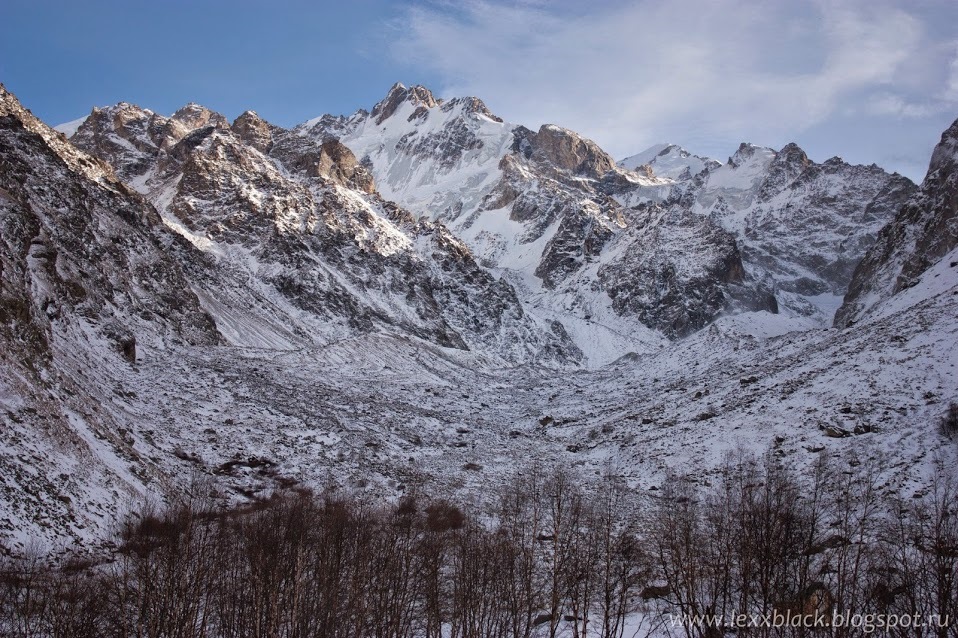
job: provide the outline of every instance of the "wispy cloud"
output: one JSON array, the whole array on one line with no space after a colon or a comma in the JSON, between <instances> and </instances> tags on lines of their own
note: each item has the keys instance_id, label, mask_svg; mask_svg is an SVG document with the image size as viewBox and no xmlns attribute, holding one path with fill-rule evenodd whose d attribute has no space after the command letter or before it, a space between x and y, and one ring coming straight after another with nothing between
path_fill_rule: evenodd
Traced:
<instances>
[{"instance_id":1,"label":"wispy cloud","mask_svg":"<svg viewBox=\"0 0 958 638\"><path fill-rule=\"evenodd\" d=\"M558 3L469 0L463 4L431 3L407 10L394 52L407 62L429 69L443 79L443 95L479 95L504 117L530 125L554 122L582 131L619 156L666 139L706 149L743 140L775 143L839 117L858 116L921 118L933 110L958 109L958 65L954 43L929 45L929 7L924 14L910 11L908 4L833 2L784 3L750 0L665 2L589 3L589 9Z\"/></svg>"}]
</instances>

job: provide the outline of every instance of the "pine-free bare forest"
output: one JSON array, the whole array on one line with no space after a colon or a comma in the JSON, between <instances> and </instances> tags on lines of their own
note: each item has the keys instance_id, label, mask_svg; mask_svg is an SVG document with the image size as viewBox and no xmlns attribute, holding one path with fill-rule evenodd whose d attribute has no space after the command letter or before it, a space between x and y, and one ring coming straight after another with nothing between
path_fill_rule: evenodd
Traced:
<instances>
[{"instance_id":1,"label":"pine-free bare forest","mask_svg":"<svg viewBox=\"0 0 958 638\"><path fill-rule=\"evenodd\" d=\"M727 459L721 481L711 485L694 484L687 476L673 473L652 498L639 502L613 473L590 480L567 469L524 468L481 509L413 493L395 503L378 503L334 490L287 492L235 509L222 509L208 494L211 484L199 482L174 505L159 511L146 507L127 519L116 534L114 551L99 559L68 558L52 564L41 554L4 562L0 582L0 617L4 636L285 637L492 637L571 636L722 635L704 623L675 624L675 618L769 614L832 618L838 613L910 616L930 626L888 629L895 636L956 636L958 613L958 505L953 469L938 463L927 493L890 500L877 482L860 478L880 475L882 459L825 460L799 475L770 452L759 459L740 453ZM752 627L748 635L809 635L814 630ZM835 635L859 635L862 627L828 628Z\"/></svg>"}]
</instances>

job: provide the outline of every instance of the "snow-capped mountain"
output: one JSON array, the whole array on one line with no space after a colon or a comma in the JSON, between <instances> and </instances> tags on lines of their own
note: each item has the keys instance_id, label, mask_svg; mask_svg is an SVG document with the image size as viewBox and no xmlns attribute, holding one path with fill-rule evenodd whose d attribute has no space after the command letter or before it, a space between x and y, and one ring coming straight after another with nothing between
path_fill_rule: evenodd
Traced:
<instances>
[{"instance_id":1,"label":"snow-capped mountain","mask_svg":"<svg viewBox=\"0 0 958 638\"><path fill-rule=\"evenodd\" d=\"M907 287L890 288L865 265L854 276L872 306L852 327L808 330L801 300L818 309L849 274L839 259L865 250L889 208L915 190L904 178L834 160L815 165L795 146L776 151L745 145L723 166L709 166L689 180L624 169L592 142L556 125L533 131L499 122L476 100L439 101L423 89L395 87L371 112L319 119L289 132L247 111L233 122L195 104L166 117L126 103L95 111L59 135L34 118L5 90L0 101L0 552L22 552L32 543L98 542L132 501L162 498L201 477L226 501L249 501L292 486L330 485L392 497L417 489L480 506L495 485L531 459L596 472L613 467L631 489L652 499L670 468L693 468L693 481L714 482L726 452L745 446L802 467L826 454L854 476L861 458L883 460L881 477L870 477L884 496L921 494L934 456L958 462L958 450L934 425L958 394L958 256L936 240L954 225L954 126L936 151L928 178L871 250L884 263L919 263Z\"/></svg>"},{"instance_id":2,"label":"snow-capped mountain","mask_svg":"<svg viewBox=\"0 0 958 638\"><path fill-rule=\"evenodd\" d=\"M581 355L559 326L528 315L513 288L478 265L467 248L441 224L418 218L377 195L373 179L347 147L334 140L303 144L303 140L247 111L231 125L224 117L192 103L167 118L127 103L93 111L71 138L77 146L113 164L120 175L155 204L166 225L188 239L204 256L201 268L187 262L193 288L227 340L235 345L293 348L308 344L321 344L371 331L391 331L421 337L443 346L477 350L507 362L579 360Z\"/></svg>"},{"instance_id":3,"label":"snow-capped mountain","mask_svg":"<svg viewBox=\"0 0 958 638\"><path fill-rule=\"evenodd\" d=\"M726 164L706 170L677 196L675 204L712 219L735 236L741 249L746 270L755 279L767 282L776 289L776 296L783 311L813 320L815 325L829 325L849 283L853 270L881 229L915 190L914 183L900 175L887 173L876 166L854 166L834 157L821 164L813 162L796 144L788 144L779 151L743 143Z\"/></svg>"},{"instance_id":4,"label":"snow-capped mountain","mask_svg":"<svg viewBox=\"0 0 958 638\"><path fill-rule=\"evenodd\" d=\"M528 297L541 316L561 317L574 337L598 324L617 334L646 332L633 321L670 336L684 336L724 314L748 310L783 311L792 326L829 326L856 265L878 232L915 189L909 180L874 167L851 166L836 158L817 165L792 143L780 151L744 144L724 165L672 145L660 145L616 164L603 150L570 130L548 124L536 132L502 121L477 98L437 99L425 88L397 85L370 112L360 111L350 117L321 116L296 128L298 135L318 140L335 137L351 148L369 167L385 195L418 213L444 220L484 263L498 271ZM669 232L652 228L664 218L702 224L695 232L655 242L657 255L649 260L643 278L622 280L636 265L621 260L637 237ZM642 284L657 279L659 294L648 295ZM667 216L645 211L657 204L669 211ZM650 339L645 337L631 349L645 351ZM672 305L672 312L661 313L663 303ZM701 238L712 238L704 251Z\"/></svg>"},{"instance_id":5,"label":"snow-capped mountain","mask_svg":"<svg viewBox=\"0 0 958 638\"><path fill-rule=\"evenodd\" d=\"M647 166L655 176L663 177L679 181L685 181L691 179L705 170L716 168L722 164L718 161L711 158L695 155L678 145L666 143L654 145L643 151L619 161L618 165L623 168L635 171Z\"/></svg>"},{"instance_id":6,"label":"snow-capped mountain","mask_svg":"<svg viewBox=\"0 0 958 638\"><path fill-rule=\"evenodd\" d=\"M674 181L620 168L597 144L557 125L543 125L537 132L502 121L477 98L436 99L426 88L397 85L370 112L360 111L350 117L319 117L296 128L295 133L315 141L336 137L369 166L385 196L433 219L443 220L470 248L481 262L512 283L538 316L561 323L594 363L608 361L628 351L647 351L660 343L659 333L671 337L687 335L723 313L746 309L776 309L770 290L746 277L734 239L707 219L684 216L684 223L664 229L658 226L677 216L646 208L670 195ZM601 342L613 346L597 352L593 345Z\"/></svg>"}]
</instances>

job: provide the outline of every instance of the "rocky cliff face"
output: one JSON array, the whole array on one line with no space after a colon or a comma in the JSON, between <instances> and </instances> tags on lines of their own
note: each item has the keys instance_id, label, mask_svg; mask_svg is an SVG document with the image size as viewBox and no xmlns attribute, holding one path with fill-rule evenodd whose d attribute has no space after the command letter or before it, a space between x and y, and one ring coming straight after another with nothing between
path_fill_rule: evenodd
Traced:
<instances>
[{"instance_id":1,"label":"rocky cliff face","mask_svg":"<svg viewBox=\"0 0 958 638\"><path fill-rule=\"evenodd\" d=\"M3 273L5 294L13 295L4 308L27 331L50 334L56 321L74 325L90 321L129 324L121 330L133 333L139 325L148 326L142 340L176 340L192 344L217 343L220 338L209 316L201 309L177 263L168 256L171 242L186 251L186 244L165 232L154 208L115 177L110 167L79 151L30 115L6 89L0 89L0 111L4 170L0 173L3 214Z\"/></svg>"},{"instance_id":2,"label":"rocky cliff face","mask_svg":"<svg viewBox=\"0 0 958 638\"><path fill-rule=\"evenodd\" d=\"M876 166L853 166L835 157L821 164L811 161L797 145L789 144L779 151L743 144L724 166L707 168L694 179L678 186L668 204L689 209L699 215L709 217L736 237L747 274L773 288L783 311L813 320L819 325L830 325L834 311L848 286L854 269L881 229L915 190L914 184L900 175L887 173Z\"/></svg>"},{"instance_id":3,"label":"rocky cliff face","mask_svg":"<svg viewBox=\"0 0 958 638\"><path fill-rule=\"evenodd\" d=\"M958 120L943 133L932 155L928 172L917 194L900 209L892 222L882 229L873 247L869 250L856 269L843 304L835 318L835 326L845 327L862 318L876 304L915 284L920 275L958 246Z\"/></svg>"},{"instance_id":4,"label":"rocky cliff face","mask_svg":"<svg viewBox=\"0 0 958 638\"><path fill-rule=\"evenodd\" d=\"M124 505L125 497L161 489L168 479L132 446L129 418L120 418L107 407L124 397L114 393L118 380L166 350L224 343L211 317L203 309L174 253L187 261L197 253L186 241L165 230L154 207L118 180L109 166L81 152L26 111L12 95L0 85L0 369L0 536L24 541L44 528L63 538L77 538L108 523ZM39 522L40 527L27 527L26 521Z\"/></svg>"}]
</instances>

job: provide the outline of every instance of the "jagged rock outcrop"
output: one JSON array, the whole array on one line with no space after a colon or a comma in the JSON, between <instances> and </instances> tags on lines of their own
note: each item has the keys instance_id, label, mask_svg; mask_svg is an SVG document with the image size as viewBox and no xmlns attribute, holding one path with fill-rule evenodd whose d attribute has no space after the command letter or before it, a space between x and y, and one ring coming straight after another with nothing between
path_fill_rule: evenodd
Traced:
<instances>
[{"instance_id":1,"label":"jagged rock outcrop","mask_svg":"<svg viewBox=\"0 0 958 638\"><path fill-rule=\"evenodd\" d=\"M209 127L224 129L229 128L230 125L226 117L201 105L191 102L177 110L170 118L174 122L181 124L187 130L195 130L200 128Z\"/></svg>"},{"instance_id":2,"label":"jagged rock outcrop","mask_svg":"<svg viewBox=\"0 0 958 638\"><path fill-rule=\"evenodd\" d=\"M533 158L554 168L598 180L615 166L614 160L593 142L584 138L573 132L555 125L548 124L542 126L536 134L528 137L529 144Z\"/></svg>"},{"instance_id":3,"label":"jagged rock outcrop","mask_svg":"<svg viewBox=\"0 0 958 638\"><path fill-rule=\"evenodd\" d=\"M273 126L261 118L253 111L246 111L234 120L231 126L231 130L244 142L262 153L268 154L273 145Z\"/></svg>"},{"instance_id":4,"label":"jagged rock outcrop","mask_svg":"<svg viewBox=\"0 0 958 638\"><path fill-rule=\"evenodd\" d=\"M857 267L841 307L835 317L835 326L845 327L862 318L876 304L915 284L920 275L958 246L958 119L943 134L932 155L928 171L917 194L901 208L893 220L881 230L876 241Z\"/></svg>"},{"instance_id":5,"label":"jagged rock outcrop","mask_svg":"<svg viewBox=\"0 0 958 638\"><path fill-rule=\"evenodd\" d=\"M375 192L375 183L369 171L357 161L354 154L347 147L336 139L324 140L320 148L320 153L316 164L313 169L316 176L329 179L340 185L349 186L358 190L371 194Z\"/></svg>"},{"instance_id":6,"label":"jagged rock outcrop","mask_svg":"<svg viewBox=\"0 0 958 638\"><path fill-rule=\"evenodd\" d=\"M375 105L370 114L377 124L381 124L395 113L399 106L407 102L416 105L416 110L409 116L410 120L415 117L425 109L433 108L439 104L431 92L425 87L417 85L407 89L402 83L395 83L382 101Z\"/></svg>"}]
</instances>

